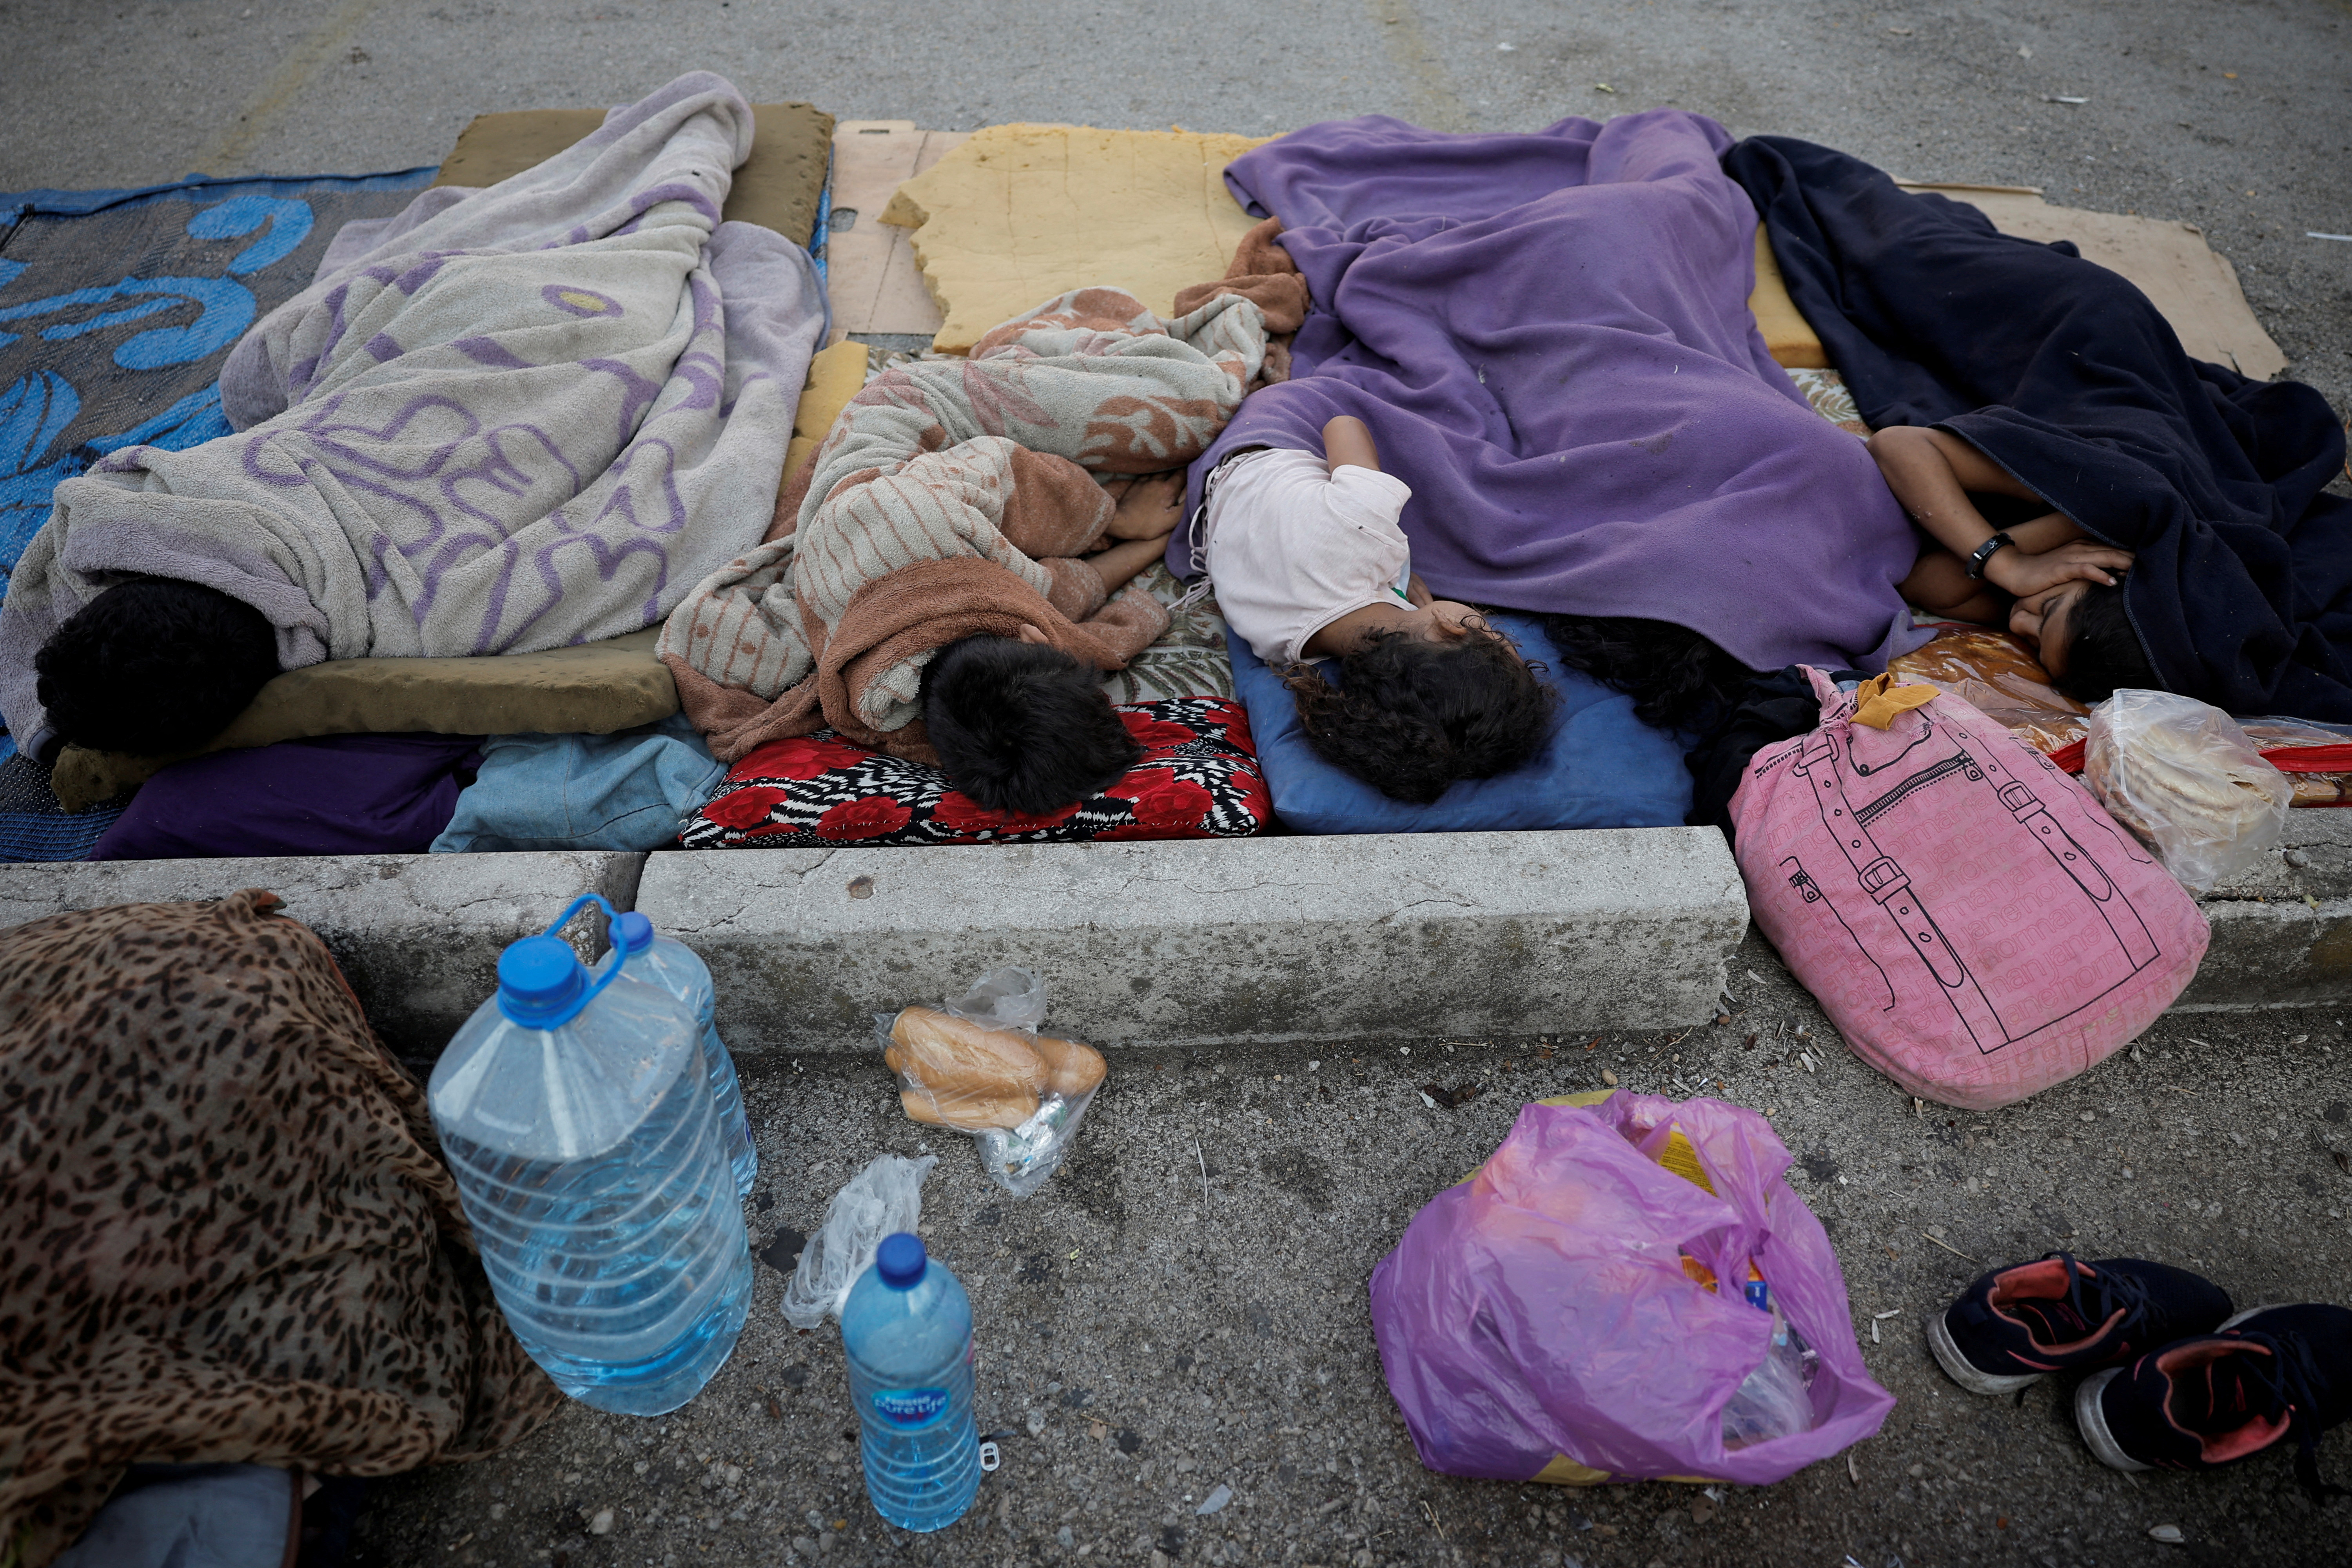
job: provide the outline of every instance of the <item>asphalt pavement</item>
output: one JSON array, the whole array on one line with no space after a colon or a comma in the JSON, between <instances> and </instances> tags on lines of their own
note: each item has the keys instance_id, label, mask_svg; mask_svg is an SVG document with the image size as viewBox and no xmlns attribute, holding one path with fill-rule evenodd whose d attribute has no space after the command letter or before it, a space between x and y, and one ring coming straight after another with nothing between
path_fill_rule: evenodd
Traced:
<instances>
[{"instance_id":1,"label":"asphalt pavement","mask_svg":"<svg viewBox=\"0 0 2352 1568\"><path fill-rule=\"evenodd\" d=\"M691 68L721 71L756 100L803 98L844 117L903 118L946 130L1021 120L1272 133L1322 119L1380 111L1447 130L1531 129L1572 113L1600 117L1664 102L1714 116L1737 133L1789 133L1836 145L1912 179L2040 185L2059 203L2195 222L2238 268L2251 302L2303 378L2352 406L2352 243L2305 238L2307 231L2352 235L2352 6L2344 0L2168 0L2091 5L1677 0L1540 5L1522 0L1197 0L1180 7L1083 0L0 0L0 88L8 110L0 189L130 185L203 173L348 174L438 163L469 117L488 110L621 103Z\"/></svg>"},{"instance_id":2,"label":"asphalt pavement","mask_svg":"<svg viewBox=\"0 0 2352 1568\"><path fill-rule=\"evenodd\" d=\"M1068 1168L1021 1203L988 1185L961 1142L932 1136L925 1228L977 1304L982 1424L1014 1433L966 1520L929 1539L883 1528L862 1500L836 1331L794 1333L776 1311L782 1277L763 1265L751 1325L729 1366L687 1411L650 1424L573 1409L506 1455L376 1484L353 1561L478 1568L777 1563L1154 1563L1822 1565L2340 1563L2347 1504L2323 1513L2301 1497L2282 1453L2210 1476L2123 1476L2097 1466L2072 1432L2064 1384L2037 1384L2019 1404L1965 1395L1926 1356L1919 1325L1985 1266L2053 1249L2157 1257L2204 1270L2242 1302L2352 1299L2352 1045L2333 1010L2168 1016L2135 1050L2016 1109L1967 1117L1918 1107L1843 1050L1760 941L1734 965L1732 1021L1682 1036L1592 1035L1563 1017L1554 1037L1238 1053L1121 1052ZM2352 410L2352 244L2305 233L2352 234L2352 5L2335 0L2040 6L1642 0L1633 5L1206 0L1189 5L715 0L0 0L0 189L136 185L191 173L362 173L436 163L476 112L622 102L690 68L719 69L751 95L952 130L1017 120L1271 132L1323 118L1382 111L1445 129L1523 129L1672 101L1744 132L1791 133L1843 147L1909 178L2038 185L2056 203L2199 223L2302 378ZM1633 1089L1714 1094L1771 1112L1839 1251L1871 1370L1899 1401L1880 1436L1775 1488L1708 1493L1667 1483L1582 1491L1441 1478L1421 1468L1384 1387L1369 1329L1365 1279L1422 1204L1482 1161L1528 1099L1600 1085L1604 1070ZM878 1064L850 1055L744 1061L764 1162L752 1243L814 1226L834 1189L875 1153L921 1147ZM2322 1447L2330 1478L2352 1483L2351 1428ZM1423 1100L1426 1084L1479 1092L1449 1110Z\"/></svg>"},{"instance_id":3,"label":"asphalt pavement","mask_svg":"<svg viewBox=\"0 0 2352 1568\"><path fill-rule=\"evenodd\" d=\"M1844 1049L1760 939L1736 956L1727 1022L1679 1034L1557 1032L1554 1037L1249 1052L1119 1051L1066 1166L1024 1201L989 1184L966 1141L904 1120L890 1074L861 1051L744 1063L762 1172L750 1208L755 1252L816 1228L833 1192L878 1152L940 1155L923 1194L926 1244L970 1289L977 1324L979 1421L1004 1455L963 1521L929 1538L884 1526L864 1500L837 1326L799 1333L780 1314L784 1276L761 1262L749 1326L731 1360L692 1405L664 1421L604 1415L578 1406L504 1455L381 1483L365 1517L355 1564L562 1568L800 1563L1495 1564L1501 1568L1811 1568L1979 1565L2340 1564L2347 1505L2322 1511L2301 1495L2286 1451L2209 1475L2122 1475L2096 1463L2072 1427L2073 1379L2037 1384L2019 1401L1966 1394L1931 1362L1922 1324L1987 1267L2066 1248L2088 1258L2143 1255L2200 1270L2242 1305L2352 1297L2352 1129L2346 1105L2352 1037L2333 1012L2175 1014L2108 1064L2017 1107L1973 1115L1919 1106ZM1664 1483L1585 1490L1452 1479L1423 1469L1386 1390L1371 1333L1366 1279L1418 1208L1481 1163L1528 1100L1610 1086L1718 1098L1769 1112L1794 1159L1790 1184L1822 1218L1838 1252L1865 1363L1898 1403L1879 1436L1772 1488L1716 1489ZM2322 1445L2323 1473L2352 1484L2352 1427Z\"/></svg>"}]
</instances>

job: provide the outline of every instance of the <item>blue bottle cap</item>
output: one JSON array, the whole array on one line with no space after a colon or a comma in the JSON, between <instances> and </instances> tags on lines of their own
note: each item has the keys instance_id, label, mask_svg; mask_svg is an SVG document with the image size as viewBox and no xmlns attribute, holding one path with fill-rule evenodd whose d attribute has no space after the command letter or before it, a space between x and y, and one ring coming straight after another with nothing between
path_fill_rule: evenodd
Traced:
<instances>
[{"instance_id":1,"label":"blue bottle cap","mask_svg":"<svg viewBox=\"0 0 2352 1568\"><path fill-rule=\"evenodd\" d=\"M900 1232L886 1237L877 1248L877 1266L883 1283L896 1289L911 1289L922 1280L927 1269L927 1255L921 1240L912 1234Z\"/></svg>"},{"instance_id":2,"label":"blue bottle cap","mask_svg":"<svg viewBox=\"0 0 2352 1568\"><path fill-rule=\"evenodd\" d=\"M648 917L635 911L619 914L610 923L609 937L614 946L631 956L645 952L650 946L656 933Z\"/></svg>"},{"instance_id":3,"label":"blue bottle cap","mask_svg":"<svg viewBox=\"0 0 2352 1568\"><path fill-rule=\"evenodd\" d=\"M586 982L585 971L572 949L560 938L542 934L518 940L506 947L498 964L499 1010L511 1021L527 1027L550 1028L569 1016Z\"/></svg>"}]
</instances>

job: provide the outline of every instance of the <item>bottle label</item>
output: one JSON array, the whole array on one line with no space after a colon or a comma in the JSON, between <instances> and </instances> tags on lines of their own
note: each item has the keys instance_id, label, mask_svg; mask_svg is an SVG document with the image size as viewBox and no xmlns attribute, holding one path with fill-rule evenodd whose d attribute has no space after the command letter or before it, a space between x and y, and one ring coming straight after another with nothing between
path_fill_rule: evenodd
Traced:
<instances>
[{"instance_id":1,"label":"bottle label","mask_svg":"<svg viewBox=\"0 0 2352 1568\"><path fill-rule=\"evenodd\" d=\"M877 1413L887 1425L901 1430L916 1430L936 1423L945 1415L950 1403L950 1392L941 1388L922 1388L908 1390L883 1390L875 1392L870 1398Z\"/></svg>"}]
</instances>

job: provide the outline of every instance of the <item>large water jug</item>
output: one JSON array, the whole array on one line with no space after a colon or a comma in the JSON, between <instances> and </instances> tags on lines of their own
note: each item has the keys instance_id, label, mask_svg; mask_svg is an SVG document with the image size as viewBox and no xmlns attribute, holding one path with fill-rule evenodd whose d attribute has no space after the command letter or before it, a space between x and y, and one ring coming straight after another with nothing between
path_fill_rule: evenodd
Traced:
<instances>
[{"instance_id":1,"label":"large water jug","mask_svg":"<svg viewBox=\"0 0 2352 1568\"><path fill-rule=\"evenodd\" d=\"M971 1504L980 1480L980 1456L973 1409L973 1335L970 1298L950 1270L928 1258L920 1238L902 1231L882 1240L874 1264L854 1283L840 1316L851 1390L862 1426L862 1456L867 1491L877 1511L890 1523L913 1531L937 1531L957 1521Z\"/></svg>"},{"instance_id":2,"label":"large water jug","mask_svg":"<svg viewBox=\"0 0 2352 1568\"><path fill-rule=\"evenodd\" d=\"M656 986L613 984L629 967L627 956L592 975L555 931L590 902L612 909L593 894L574 903L546 934L510 943L499 963L499 990L463 1026L435 1068L428 1092L432 1113L496 1299L522 1346L564 1392L602 1410L644 1415L665 1414L689 1400L728 1358L747 1315L752 1276L741 1209L701 1058L698 1022L677 999Z\"/></svg>"},{"instance_id":3,"label":"large water jug","mask_svg":"<svg viewBox=\"0 0 2352 1568\"><path fill-rule=\"evenodd\" d=\"M613 951L605 963L619 963L625 953L630 973L624 977L659 986L685 1004L698 1021L705 1064L739 1193L748 1197L757 1179L758 1161L749 1129L736 1068L715 1026L715 988L707 965L693 950L677 940L660 936L647 917L633 910L617 916L609 931Z\"/></svg>"}]
</instances>

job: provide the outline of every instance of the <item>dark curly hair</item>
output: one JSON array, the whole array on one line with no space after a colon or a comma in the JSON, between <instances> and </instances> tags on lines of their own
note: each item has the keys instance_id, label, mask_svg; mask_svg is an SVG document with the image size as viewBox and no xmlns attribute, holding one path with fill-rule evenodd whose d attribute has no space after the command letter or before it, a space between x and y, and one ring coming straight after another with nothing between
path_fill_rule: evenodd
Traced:
<instances>
[{"instance_id":1,"label":"dark curly hair","mask_svg":"<svg viewBox=\"0 0 2352 1568\"><path fill-rule=\"evenodd\" d=\"M1522 764L1545 744L1559 695L1498 632L1475 626L1458 642L1433 643L1402 631L1374 631L1361 648L1339 658L1337 687L1309 666L1295 665L1285 674L1308 741L1319 757L1394 798L1420 805L1433 802L1457 779L1491 777Z\"/></svg>"},{"instance_id":2,"label":"dark curly hair","mask_svg":"<svg viewBox=\"0 0 2352 1568\"><path fill-rule=\"evenodd\" d=\"M1543 627L1562 662L1633 700L1636 717L1656 728L1701 732L1727 719L1753 672L1699 633L1675 624L1644 618L1552 614L1542 617Z\"/></svg>"},{"instance_id":3,"label":"dark curly hair","mask_svg":"<svg viewBox=\"0 0 2352 1568\"><path fill-rule=\"evenodd\" d=\"M924 668L920 700L928 735L951 784L985 808L1024 815L1044 814L1089 798L1116 782L1142 758L1142 751L1103 691L1100 673L1062 650L997 636L976 635L945 645Z\"/></svg>"},{"instance_id":4,"label":"dark curly hair","mask_svg":"<svg viewBox=\"0 0 2352 1568\"><path fill-rule=\"evenodd\" d=\"M158 755L194 750L221 731L245 710L279 668L275 629L259 610L215 588L183 581L141 577L105 588L54 632L35 656L37 699L47 712L49 724L64 741L93 750Z\"/></svg>"},{"instance_id":5,"label":"dark curly hair","mask_svg":"<svg viewBox=\"0 0 2352 1568\"><path fill-rule=\"evenodd\" d=\"M2128 616L2123 584L2089 584L2075 603L2067 622L2066 673L2053 681L2062 691L2084 703L2102 702L2119 688L2157 689L2158 678Z\"/></svg>"}]
</instances>

